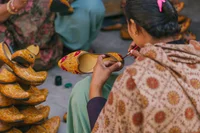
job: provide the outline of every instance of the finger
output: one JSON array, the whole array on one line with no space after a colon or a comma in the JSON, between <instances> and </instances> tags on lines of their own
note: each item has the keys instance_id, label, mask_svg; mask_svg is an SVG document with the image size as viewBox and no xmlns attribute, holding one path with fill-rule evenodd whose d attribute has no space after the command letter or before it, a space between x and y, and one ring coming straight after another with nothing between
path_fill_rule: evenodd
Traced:
<instances>
[{"instance_id":1,"label":"finger","mask_svg":"<svg viewBox=\"0 0 200 133\"><path fill-rule=\"evenodd\" d=\"M103 59L107 56L105 55L99 55L98 58L97 62L101 63L102 64L103 63Z\"/></svg>"},{"instance_id":2,"label":"finger","mask_svg":"<svg viewBox=\"0 0 200 133\"><path fill-rule=\"evenodd\" d=\"M109 67L115 63L117 62L111 61L105 61L104 63L105 67Z\"/></svg>"},{"instance_id":3,"label":"finger","mask_svg":"<svg viewBox=\"0 0 200 133\"><path fill-rule=\"evenodd\" d=\"M130 56L135 56L136 57L140 56L140 53L136 50L131 50L130 52Z\"/></svg>"},{"instance_id":4,"label":"finger","mask_svg":"<svg viewBox=\"0 0 200 133\"><path fill-rule=\"evenodd\" d=\"M108 67L111 73L112 72L113 72L120 69L122 67L122 63L120 62L118 62L112 65L113 66Z\"/></svg>"},{"instance_id":5,"label":"finger","mask_svg":"<svg viewBox=\"0 0 200 133\"><path fill-rule=\"evenodd\" d=\"M128 49L128 53L129 52L133 49L134 49L135 45L134 41L133 40Z\"/></svg>"}]
</instances>

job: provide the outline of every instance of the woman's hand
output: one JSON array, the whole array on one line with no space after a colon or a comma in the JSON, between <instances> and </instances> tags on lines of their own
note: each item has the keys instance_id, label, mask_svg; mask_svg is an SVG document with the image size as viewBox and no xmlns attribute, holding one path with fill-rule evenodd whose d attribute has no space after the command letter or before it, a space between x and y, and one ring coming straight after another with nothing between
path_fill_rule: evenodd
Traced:
<instances>
[{"instance_id":1,"label":"woman's hand","mask_svg":"<svg viewBox=\"0 0 200 133\"><path fill-rule=\"evenodd\" d=\"M139 48L138 48L134 42L134 40L130 45L128 49L128 52L130 52L130 56L136 57L140 55L138 51ZM136 47L137 47L137 48L136 49Z\"/></svg>"},{"instance_id":2,"label":"woman's hand","mask_svg":"<svg viewBox=\"0 0 200 133\"><path fill-rule=\"evenodd\" d=\"M25 7L27 3L27 0L13 0L13 5L18 11Z\"/></svg>"},{"instance_id":3,"label":"woman's hand","mask_svg":"<svg viewBox=\"0 0 200 133\"><path fill-rule=\"evenodd\" d=\"M101 94L102 88L104 84L109 77L112 72L116 71L121 69L122 65L122 63L120 62L116 62L108 61L104 62L103 59L106 58L106 55L100 55L98 58L97 64L96 64L94 68L91 82L90 87L90 99L92 99L92 98L101 96Z\"/></svg>"}]
</instances>

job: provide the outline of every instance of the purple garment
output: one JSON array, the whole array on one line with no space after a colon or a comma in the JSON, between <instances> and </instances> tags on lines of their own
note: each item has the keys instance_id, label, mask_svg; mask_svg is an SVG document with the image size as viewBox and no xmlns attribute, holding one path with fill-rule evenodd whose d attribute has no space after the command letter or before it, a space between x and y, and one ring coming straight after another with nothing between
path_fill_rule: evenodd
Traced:
<instances>
[{"instance_id":1,"label":"purple garment","mask_svg":"<svg viewBox=\"0 0 200 133\"><path fill-rule=\"evenodd\" d=\"M92 99L87 103L87 106L88 113L90 124L91 130L92 130L100 113L104 106L107 100L105 98L101 97L96 97Z\"/></svg>"}]
</instances>

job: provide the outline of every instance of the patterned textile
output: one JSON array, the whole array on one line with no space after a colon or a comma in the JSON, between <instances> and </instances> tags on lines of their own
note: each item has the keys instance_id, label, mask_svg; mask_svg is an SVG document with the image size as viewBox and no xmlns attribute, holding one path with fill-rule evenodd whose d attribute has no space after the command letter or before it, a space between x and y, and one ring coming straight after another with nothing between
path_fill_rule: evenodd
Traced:
<instances>
[{"instance_id":1,"label":"patterned textile","mask_svg":"<svg viewBox=\"0 0 200 133\"><path fill-rule=\"evenodd\" d=\"M195 41L191 41L189 45L158 44L154 45L149 44L140 50L140 55L141 54L133 64L126 69L122 75L118 77L109 96L106 104L100 114L92 132L95 133L192 133L200 131L200 119L199 115L200 111L200 89L200 44Z\"/></svg>"},{"instance_id":2,"label":"patterned textile","mask_svg":"<svg viewBox=\"0 0 200 133\"><path fill-rule=\"evenodd\" d=\"M0 22L0 30L1 38L3 34L3 39L10 47L13 51L24 48L31 44L35 44L39 45L41 50L39 58L36 60L35 67L37 69L48 69L50 68L61 58L62 54L62 48L63 46L57 35L54 30L54 22L55 14L50 12L48 8L49 0L28 0L28 2L25 8L20 11L17 15L13 15L6 21L2 24ZM4 3L1 0L0 3Z\"/></svg>"}]
</instances>

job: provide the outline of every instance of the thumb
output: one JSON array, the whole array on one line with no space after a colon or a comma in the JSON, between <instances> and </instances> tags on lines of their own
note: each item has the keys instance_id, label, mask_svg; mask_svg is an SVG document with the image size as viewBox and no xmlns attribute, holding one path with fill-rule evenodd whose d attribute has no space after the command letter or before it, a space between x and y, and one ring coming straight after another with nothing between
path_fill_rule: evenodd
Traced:
<instances>
[{"instance_id":1,"label":"thumb","mask_svg":"<svg viewBox=\"0 0 200 133\"><path fill-rule=\"evenodd\" d=\"M118 62L109 67L109 70L112 72L119 70L122 66L122 63L120 62Z\"/></svg>"}]
</instances>

